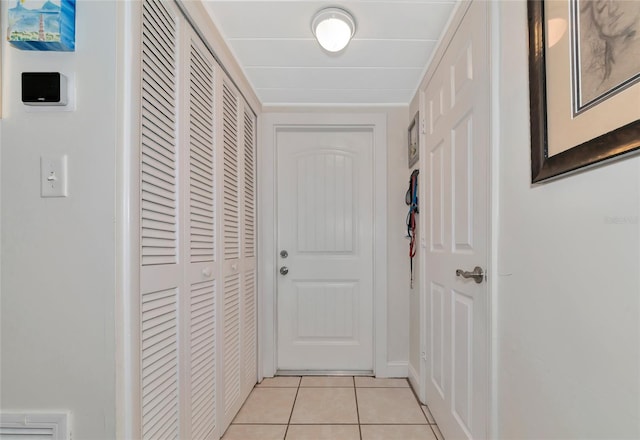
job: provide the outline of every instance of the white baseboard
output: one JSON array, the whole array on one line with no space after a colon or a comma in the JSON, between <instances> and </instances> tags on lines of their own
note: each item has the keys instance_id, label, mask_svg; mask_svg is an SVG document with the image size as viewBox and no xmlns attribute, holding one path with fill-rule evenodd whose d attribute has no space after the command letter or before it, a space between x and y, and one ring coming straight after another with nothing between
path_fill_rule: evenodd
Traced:
<instances>
[{"instance_id":1,"label":"white baseboard","mask_svg":"<svg viewBox=\"0 0 640 440\"><path fill-rule=\"evenodd\" d=\"M423 398L421 395L420 379L419 374L415 369L413 365L408 364L408 377L411 387L412 387L421 401Z\"/></svg>"},{"instance_id":2,"label":"white baseboard","mask_svg":"<svg viewBox=\"0 0 640 440\"><path fill-rule=\"evenodd\" d=\"M386 377L393 378L406 378L408 375L408 361L392 361L387 363L386 372Z\"/></svg>"}]
</instances>

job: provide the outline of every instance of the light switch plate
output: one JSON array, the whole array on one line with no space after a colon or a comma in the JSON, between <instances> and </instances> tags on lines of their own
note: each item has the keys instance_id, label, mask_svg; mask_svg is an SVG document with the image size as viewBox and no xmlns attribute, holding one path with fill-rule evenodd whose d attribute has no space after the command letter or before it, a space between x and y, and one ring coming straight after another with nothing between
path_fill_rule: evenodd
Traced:
<instances>
[{"instance_id":1,"label":"light switch plate","mask_svg":"<svg viewBox=\"0 0 640 440\"><path fill-rule=\"evenodd\" d=\"M67 182L67 155L43 155L40 160L41 170L41 197L68 197Z\"/></svg>"}]
</instances>

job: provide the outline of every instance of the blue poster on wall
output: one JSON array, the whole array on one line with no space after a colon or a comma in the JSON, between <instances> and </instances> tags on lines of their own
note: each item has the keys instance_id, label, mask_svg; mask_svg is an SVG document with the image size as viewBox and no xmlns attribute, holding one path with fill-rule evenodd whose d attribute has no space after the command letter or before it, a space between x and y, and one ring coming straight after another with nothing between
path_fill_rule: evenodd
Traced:
<instances>
[{"instance_id":1,"label":"blue poster on wall","mask_svg":"<svg viewBox=\"0 0 640 440\"><path fill-rule=\"evenodd\" d=\"M20 49L27 50L54 51L75 51L75 10L76 0L16 0L15 6L8 10L8 21L7 38L10 44Z\"/></svg>"}]
</instances>

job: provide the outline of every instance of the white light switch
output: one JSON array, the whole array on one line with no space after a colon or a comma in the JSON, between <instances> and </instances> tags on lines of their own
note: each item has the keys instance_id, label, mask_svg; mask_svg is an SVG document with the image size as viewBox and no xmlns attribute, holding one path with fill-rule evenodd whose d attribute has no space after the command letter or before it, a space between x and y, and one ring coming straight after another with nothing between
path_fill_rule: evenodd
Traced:
<instances>
[{"instance_id":1,"label":"white light switch","mask_svg":"<svg viewBox=\"0 0 640 440\"><path fill-rule=\"evenodd\" d=\"M41 157L41 197L67 197L67 155L46 155Z\"/></svg>"}]
</instances>

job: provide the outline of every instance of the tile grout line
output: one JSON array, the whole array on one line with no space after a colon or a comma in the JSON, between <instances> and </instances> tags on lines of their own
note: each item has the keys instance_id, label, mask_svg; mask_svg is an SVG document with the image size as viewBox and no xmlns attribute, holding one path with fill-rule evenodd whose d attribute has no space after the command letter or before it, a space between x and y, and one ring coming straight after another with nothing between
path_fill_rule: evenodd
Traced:
<instances>
[{"instance_id":1,"label":"tile grout line","mask_svg":"<svg viewBox=\"0 0 640 440\"><path fill-rule=\"evenodd\" d=\"M436 439L437 440L444 439L444 437L440 436L437 435L435 431L434 426L437 428L437 424L436 424L431 425L430 423L429 427L430 427L433 434ZM438 429L439 431L439 428ZM441 432L440 433L441 435Z\"/></svg>"},{"instance_id":2,"label":"tile grout line","mask_svg":"<svg viewBox=\"0 0 640 440\"><path fill-rule=\"evenodd\" d=\"M355 399L356 407L357 418L359 435L360 440L362 440L362 432L359 413L359 406L358 402L357 389L355 381L355 377L352 377L354 390Z\"/></svg>"},{"instance_id":3,"label":"tile grout line","mask_svg":"<svg viewBox=\"0 0 640 440\"><path fill-rule=\"evenodd\" d=\"M425 402L424 406L418 397L418 396L416 392L413 388L414 387L408 386L411 391L419 407L421 412L426 420L428 426L432 425L430 420L426 413L422 408L422 406L426 407L430 414L431 414L433 419L433 416L428 408L428 404L427 406ZM434 421L435 423L435 418Z\"/></svg>"},{"instance_id":4,"label":"tile grout line","mask_svg":"<svg viewBox=\"0 0 640 440\"><path fill-rule=\"evenodd\" d=\"M426 410L425 412L427 416L428 423L431 425L437 425L437 423L433 415L428 406L429 405L425 405Z\"/></svg>"},{"instance_id":5,"label":"tile grout line","mask_svg":"<svg viewBox=\"0 0 640 440\"><path fill-rule=\"evenodd\" d=\"M290 416L285 430L284 440L286 440L288 434L289 426L290 426L293 413L295 406L302 381L302 377L301 376L296 391L296 393L291 410Z\"/></svg>"}]
</instances>

